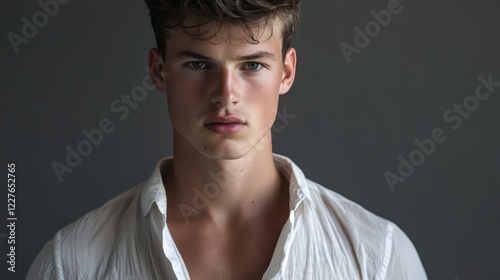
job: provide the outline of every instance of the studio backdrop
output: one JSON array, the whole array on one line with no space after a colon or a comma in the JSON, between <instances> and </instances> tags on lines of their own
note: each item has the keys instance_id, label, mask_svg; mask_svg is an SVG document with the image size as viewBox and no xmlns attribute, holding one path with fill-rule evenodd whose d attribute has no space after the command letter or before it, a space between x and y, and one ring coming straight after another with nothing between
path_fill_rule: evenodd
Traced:
<instances>
[{"instance_id":1,"label":"studio backdrop","mask_svg":"<svg viewBox=\"0 0 500 280\"><path fill-rule=\"evenodd\" d=\"M292 90L281 97L277 118L273 128L274 152L288 156L298 164L309 178L356 202L376 214L394 222L410 237L418 251L430 279L497 279L500 274L499 170L500 160L500 3L492 0L464 1L395 0L357 1L303 0L301 23L293 43L298 53L298 71ZM141 0L129 1L33 0L29 1L4 1L0 4L1 108L1 154L4 182L0 190L0 279L23 279L31 263L44 244L61 228L115 196L147 179L158 160L172 154L172 128L169 122L165 96L152 88L146 68L148 49L156 45L145 6ZM15 177L15 185L7 180Z\"/></svg>"}]
</instances>

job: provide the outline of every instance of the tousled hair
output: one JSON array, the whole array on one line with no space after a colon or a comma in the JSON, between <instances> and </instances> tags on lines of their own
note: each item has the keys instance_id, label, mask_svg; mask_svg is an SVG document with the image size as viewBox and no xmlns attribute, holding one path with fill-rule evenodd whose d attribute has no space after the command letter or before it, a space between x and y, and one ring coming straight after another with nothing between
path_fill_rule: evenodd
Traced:
<instances>
[{"instance_id":1,"label":"tousled hair","mask_svg":"<svg viewBox=\"0 0 500 280\"><path fill-rule=\"evenodd\" d=\"M301 0L144 0L148 9L155 35L157 46L165 60L166 46L166 41L170 35L170 30L180 28L188 34L194 37L208 40L217 34L218 29L207 37L209 31L201 32L201 27L206 24L214 22L219 23L219 29L225 23L243 28L247 36L245 39L249 42L255 44L259 43L261 32L254 33L253 27L261 27L265 28L272 24L276 18L281 21L282 49L282 55L283 59L286 51L290 46L293 35L297 27L300 13L300 4ZM187 23L187 18L194 18L197 23Z\"/></svg>"}]
</instances>

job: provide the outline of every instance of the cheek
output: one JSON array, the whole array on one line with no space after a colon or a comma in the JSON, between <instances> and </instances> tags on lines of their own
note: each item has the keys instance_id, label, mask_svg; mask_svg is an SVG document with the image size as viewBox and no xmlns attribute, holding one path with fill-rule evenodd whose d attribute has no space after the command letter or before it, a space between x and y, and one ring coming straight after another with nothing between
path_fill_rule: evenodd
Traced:
<instances>
[{"instance_id":1,"label":"cheek","mask_svg":"<svg viewBox=\"0 0 500 280\"><path fill-rule=\"evenodd\" d=\"M258 83L253 83L249 92L250 92L248 101L257 109L259 115L258 117L260 122L269 123L273 124L277 113L279 98L279 81L275 76L270 75L263 79Z\"/></svg>"},{"instance_id":2,"label":"cheek","mask_svg":"<svg viewBox=\"0 0 500 280\"><path fill-rule=\"evenodd\" d=\"M197 114L196 108L200 105L199 89L197 85L188 81L181 79L175 80L175 77L172 77L175 82L171 83L167 83L166 90L167 88L167 98L169 114L171 120L174 126L179 124L190 123L190 120L196 118Z\"/></svg>"}]
</instances>

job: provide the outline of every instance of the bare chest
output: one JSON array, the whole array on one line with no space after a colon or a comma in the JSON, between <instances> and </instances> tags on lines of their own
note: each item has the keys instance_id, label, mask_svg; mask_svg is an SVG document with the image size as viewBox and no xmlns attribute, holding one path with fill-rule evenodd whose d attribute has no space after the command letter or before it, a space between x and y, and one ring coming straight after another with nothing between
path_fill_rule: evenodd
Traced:
<instances>
[{"instance_id":1,"label":"bare chest","mask_svg":"<svg viewBox=\"0 0 500 280\"><path fill-rule=\"evenodd\" d=\"M270 264L280 232L275 230L250 230L245 232L218 233L216 232L200 232L192 234L188 234L179 232L173 234L174 241L181 254L190 276L192 280L205 279L218 279L222 280L229 279L249 279L261 279Z\"/></svg>"}]
</instances>

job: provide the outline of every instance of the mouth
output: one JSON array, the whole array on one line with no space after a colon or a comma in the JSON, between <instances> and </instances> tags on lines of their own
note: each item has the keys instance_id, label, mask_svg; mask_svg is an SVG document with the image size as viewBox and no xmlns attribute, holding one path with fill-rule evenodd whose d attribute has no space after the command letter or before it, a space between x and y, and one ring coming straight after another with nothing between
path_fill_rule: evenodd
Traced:
<instances>
[{"instance_id":1,"label":"mouth","mask_svg":"<svg viewBox=\"0 0 500 280\"><path fill-rule=\"evenodd\" d=\"M221 134L233 134L239 132L245 128L246 122L240 118L235 116L216 116L209 119L205 122L205 126L210 130L216 133Z\"/></svg>"}]
</instances>

